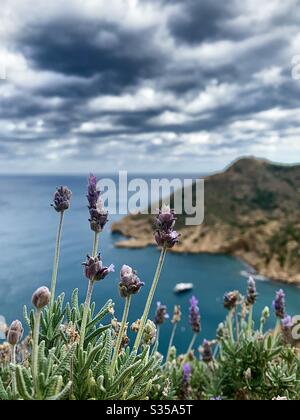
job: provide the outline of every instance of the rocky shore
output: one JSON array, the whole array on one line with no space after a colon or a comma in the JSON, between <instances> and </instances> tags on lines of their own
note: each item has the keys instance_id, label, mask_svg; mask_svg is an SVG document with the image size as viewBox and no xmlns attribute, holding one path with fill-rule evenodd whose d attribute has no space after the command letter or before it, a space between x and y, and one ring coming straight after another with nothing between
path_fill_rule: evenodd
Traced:
<instances>
[{"instance_id":1,"label":"rocky shore","mask_svg":"<svg viewBox=\"0 0 300 420\"><path fill-rule=\"evenodd\" d=\"M205 221L203 225L190 227L181 226L179 230L181 235L180 243L172 252L183 253L202 253L225 254L231 255L241 259L253 267L259 274L272 279L292 284L300 284L300 202L299 198L300 178L300 167L276 165L265 161L250 158L241 160L235 163L223 173L207 177L205 181ZM139 215L137 216L128 216L112 225L112 232L121 234L128 239L117 241L116 246L130 248L140 248L154 245L153 234L152 216Z\"/></svg>"}]
</instances>

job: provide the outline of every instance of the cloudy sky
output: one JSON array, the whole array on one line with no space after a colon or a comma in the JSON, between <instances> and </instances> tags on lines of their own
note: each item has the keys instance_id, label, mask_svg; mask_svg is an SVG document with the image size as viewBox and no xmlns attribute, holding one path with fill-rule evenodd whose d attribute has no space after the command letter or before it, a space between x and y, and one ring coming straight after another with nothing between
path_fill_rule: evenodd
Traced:
<instances>
[{"instance_id":1,"label":"cloudy sky","mask_svg":"<svg viewBox=\"0 0 300 420\"><path fill-rule=\"evenodd\" d=\"M243 0L67 0L1 0L0 31L0 76L6 72L6 80L0 80L0 172L100 172L122 170L139 171L203 172L219 169L241 155L254 155L284 162L300 162L300 81L292 77L292 58L300 52L300 0Z\"/></svg>"}]
</instances>

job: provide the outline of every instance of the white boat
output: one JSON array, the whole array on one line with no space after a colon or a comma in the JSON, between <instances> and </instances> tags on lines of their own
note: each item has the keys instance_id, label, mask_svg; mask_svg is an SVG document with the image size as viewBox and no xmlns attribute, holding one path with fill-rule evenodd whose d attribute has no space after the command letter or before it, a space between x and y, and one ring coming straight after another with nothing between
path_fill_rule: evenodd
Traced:
<instances>
[{"instance_id":1,"label":"white boat","mask_svg":"<svg viewBox=\"0 0 300 420\"><path fill-rule=\"evenodd\" d=\"M192 290L194 287L193 283L179 283L175 286L174 291L174 293L181 293Z\"/></svg>"}]
</instances>

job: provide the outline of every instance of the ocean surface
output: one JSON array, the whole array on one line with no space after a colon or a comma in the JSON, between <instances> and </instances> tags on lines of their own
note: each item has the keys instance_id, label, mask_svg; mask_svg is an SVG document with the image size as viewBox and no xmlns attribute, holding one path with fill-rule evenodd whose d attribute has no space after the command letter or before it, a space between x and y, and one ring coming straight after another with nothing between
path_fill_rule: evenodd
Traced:
<instances>
[{"instance_id":1,"label":"ocean surface","mask_svg":"<svg viewBox=\"0 0 300 420\"><path fill-rule=\"evenodd\" d=\"M85 198L87 178L80 176L4 176L0 176L0 239L1 243L0 264L0 315L4 315L8 323L17 318L22 319L22 308L24 303L30 306L31 296L35 289L43 285L50 286L55 241L58 219L58 215L50 206L55 186L68 185L73 191L72 209L65 216L58 284L58 292L65 291L68 300L74 288L78 288L80 292L80 299L84 301L87 285L87 281L83 275L81 264L85 259L86 253L91 252L93 235L89 228L87 207ZM193 294L199 299L202 321L202 332L198 340L198 344L205 338L210 339L215 337L216 328L226 315L222 302L224 292L237 289L244 293L247 280L241 273L246 268L243 263L229 256L199 255L182 255L170 254L167 258L156 295L155 300L167 305L171 317L175 303L181 305L184 316L175 341L179 351L186 351L192 335L188 322L189 300ZM121 216L112 216L101 237L100 247L103 260L106 265L114 263L117 271L102 282L96 284L93 297L99 309L110 297L116 302L116 315L121 319L123 303L118 294L118 273L124 263L136 268L140 277L146 284L141 293L133 298L130 316L132 322L141 316L160 253L154 247L138 250L116 249L113 244L122 237L110 233L110 223ZM296 287L284 285L269 281L259 281L258 285L259 297L255 310L255 320L259 320L261 312L266 305L271 307L275 291L282 287L287 292L287 305L290 315L300 314L300 290ZM181 281L194 283L195 287L193 291L182 295L175 295L172 288ZM165 352L171 331L171 325L168 321L162 328L160 336L160 351ZM150 316L154 316L154 305Z\"/></svg>"}]
</instances>

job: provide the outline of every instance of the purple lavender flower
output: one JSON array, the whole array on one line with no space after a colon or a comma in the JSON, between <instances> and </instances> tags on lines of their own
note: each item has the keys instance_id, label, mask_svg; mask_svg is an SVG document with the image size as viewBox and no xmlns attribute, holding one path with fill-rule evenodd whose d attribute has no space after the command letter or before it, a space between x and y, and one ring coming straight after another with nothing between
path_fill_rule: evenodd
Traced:
<instances>
[{"instance_id":1,"label":"purple lavender flower","mask_svg":"<svg viewBox=\"0 0 300 420\"><path fill-rule=\"evenodd\" d=\"M294 325L292 317L288 315L285 315L285 316L282 320L281 322L282 328L284 331L289 331L292 327L293 329L293 325Z\"/></svg>"},{"instance_id":2,"label":"purple lavender flower","mask_svg":"<svg viewBox=\"0 0 300 420\"><path fill-rule=\"evenodd\" d=\"M215 396L217 397L213 397L209 400L214 401L222 401L222 398L219 396Z\"/></svg>"},{"instance_id":3,"label":"purple lavender flower","mask_svg":"<svg viewBox=\"0 0 300 420\"><path fill-rule=\"evenodd\" d=\"M176 221L174 210L171 210L169 206L163 205L162 209L160 210L158 215L156 218L156 226L159 231L162 231L166 233L173 229L174 226Z\"/></svg>"},{"instance_id":4,"label":"purple lavender flower","mask_svg":"<svg viewBox=\"0 0 300 420\"><path fill-rule=\"evenodd\" d=\"M204 340L200 352L201 353L203 362L208 363L210 363L213 359L213 355L211 343L207 340Z\"/></svg>"},{"instance_id":5,"label":"purple lavender flower","mask_svg":"<svg viewBox=\"0 0 300 420\"><path fill-rule=\"evenodd\" d=\"M230 310L232 310L236 308L238 301L239 296L239 292L237 291L231 291L233 292L229 292L224 295L224 308Z\"/></svg>"},{"instance_id":6,"label":"purple lavender flower","mask_svg":"<svg viewBox=\"0 0 300 420\"><path fill-rule=\"evenodd\" d=\"M200 317L198 303L199 303L195 296L193 296L190 301L190 313L189 318L190 324L192 327L193 332L198 334L201 330L201 319Z\"/></svg>"},{"instance_id":7,"label":"purple lavender flower","mask_svg":"<svg viewBox=\"0 0 300 420\"><path fill-rule=\"evenodd\" d=\"M285 294L283 290L281 289L277 292L276 293L276 297L274 301L273 302L273 307L278 318L283 319L285 318Z\"/></svg>"},{"instance_id":8,"label":"purple lavender flower","mask_svg":"<svg viewBox=\"0 0 300 420\"><path fill-rule=\"evenodd\" d=\"M171 231L171 229L169 232L157 231L155 234L155 239L158 246L165 246L170 249L174 247L179 241L179 239L180 235L175 231Z\"/></svg>"},{"instance_id":9,"label":"purple lavender flower","mask_svg":"<svg viewBox=\"0 0 300 420\"><path fill-rule=\"evenodd\" d=\"M100 191L97 190L97 178L92 173L89 177L88 182L88 192L87 197L89 205L89 209L96 208L98 200L100 196Z\"/></svg>"},{"instance_id":10,"label":"purple lavender flower","mask_svg":"<svg viewBox=\"0 0 300 420\"><path fill-rule=\"evenodd\" d=\"M154 323L158 326L162 325L168 318L169 320L169 316L167 312L167 306L161 304L161 302L157 302L157 308Z\"/></svg>"},{"instance_id":11,"label":"purple lavender flower","mask_svg":"<svg viewBox=\"0 0 300 420\"><path fill-rule=\"evenodd\" d=\"M94 232L99 233L102 231L108 220L108 212L104 208L103 202L101 198L101 193L97 189L97 179L94 175L90 175L88 185L88 192L87 197L89 205L90 218L89 220L91 228Z\"/></svg>"},{"instance_id":12,"label":"purple lavender flower","mask_svg":"<svg viewBox=\"0 0 300 420\"><path fill-rule=\"evenodd\" d=\"M159 247L160 246L164 246L170 249L174 247L179 241L179 236L180 236L177 232L173 230L176 220L174 214L174 210L171 210L169 206L164 205L156 218L155 223L156 230L155 235L155 239Z\"/></svg>"},{"instance_id":13,"label":"purple lavender flower","mask_svg":"<svg viewBox=\"0 0 300 420\"><path fill-rule=\"evenodd\" d=\"M184 385L189 384L191 376L191 369L190 364L186 363L185 365L184 363L183 370L183 383L186 384Z\"/></svg>"},{"instance_id":14,"label":"purple lavender flower","mask_svg":"<svg viewBox=\"0 0 300 420\"><path fill-rule=\"evenodd\" d=\"M101 259L100 254L94 258L88 255L87 257L87 261L83 263L85 276L91 281L93 282L103 280L110 272L114 272L114 265L110 265L109 267L104 267Z\"/></svg>"},{"instance_id":15,"label":"purple lavender flower","mask_svg":"<svg viewBox=\"0 0 300 420\"><path fill-rule=\"evenodd\" d=\"M69 209L70 205L70 201L72 196L72 193L67 187L63 186L59 187L61 188L57 188L57 190L54 195L53 202L54 203L50 205L58 212L63 212Z\"/></svg>"},{"instance_id":16,"label":"purple lavender flower","mask_svg":"<svg viewBox=\"0 0 300 420\"><path fill-rule=\"evenodd\" d=\"M130 295L134 295L138 293L144 284L139 278L137 275L136 271L135 271L130 267L124 264L121 270L120 275L119 289L121 297L126 298L130 296Z\"/></svg>"},{"instance_id":17,"label":"purple lavender flower","mask_svg":"<svg viewBox=\"0 0 300 420\"><path fill-rule=\"evenodd\" d=\"M248 282L247 296L246 301L249 306L253 306L256 302L258 295L254 278L251 276L250 275Z\"/></svg>"}]
</instances>

